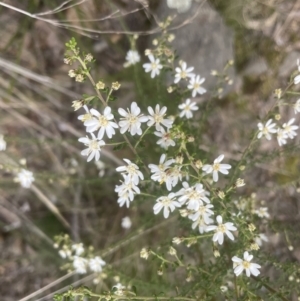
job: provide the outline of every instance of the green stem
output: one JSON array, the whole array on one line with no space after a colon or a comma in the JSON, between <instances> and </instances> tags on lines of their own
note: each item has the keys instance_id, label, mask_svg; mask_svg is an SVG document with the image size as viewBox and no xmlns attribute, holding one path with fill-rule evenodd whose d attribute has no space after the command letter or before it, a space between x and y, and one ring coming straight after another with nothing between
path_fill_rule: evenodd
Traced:
<instances>
[{"instance_id":1,"label":"green stem","mask_svg":"<svg viewBox=\"0 0 300 301\"><path fill-rule=\"evenodd\" d=\"M290 300L285 297L275 289L264 282L259 279L261 278L255 277L252 276L251 278L258 282L260 282L266 289L275 294L282 300L284 301L288 301Z\"/></svg>"},{"instance_id":2,"label":"green stem","mask_svg":"<svg viewBox=\"0 0 300 301\"><path fill-rule=\"evenodd\" d=\"M134 147L136 149L139 144L140 143L142 139L146 134L150 128L152 126L149 126L144 132L141 136L137 142Z\"/></svg>"},{"instance_id":3,"label":"green stem","mask_svg":"<svg viewBox=\"0 0 300 301\"><path fill-rule=\"evenodd\" d=\"M179 297L172 297L154 296L150 296L152 297L146 296L115 296L109 295L111 301L112 300L171 300L169 299L175 300L179 300L196 301L200 301L200 300L195 298ZM92 293L84 294L86 293L71 292L72 296L77 296L86 297L84 296L96 297L100 299L108 299L108 295ZM65 296L69 296L70 293L68 293L68 295Z\"/></svg>"}]
</instances>

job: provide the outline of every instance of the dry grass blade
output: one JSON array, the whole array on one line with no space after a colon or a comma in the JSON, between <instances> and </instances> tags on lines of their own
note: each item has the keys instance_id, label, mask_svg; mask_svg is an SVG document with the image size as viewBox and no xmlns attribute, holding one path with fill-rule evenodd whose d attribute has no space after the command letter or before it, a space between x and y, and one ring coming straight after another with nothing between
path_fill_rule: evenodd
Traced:
<instances>
[{"instance_id":1,"label":"dry grass blade","mask_svg":"<svg viewBox=\"0 0 300 301\"><path fill-rule=\"evenodd\" d=\"M75 274L75 272L71 272L54 281L42 288L27 296L19 300L20 301L27 301L33 298L47 290L58 284L67 279L71 277Z\"/></svg>"},{"instance_id":2,"label":"dry grass blade","mask_svg":"<svg viewBox=\"0 0 300 301\"><path fill-rule=\"evenodd\" d=\"M53 247L53 241L39 228L27 217L26 216L20 209L13 205L13 203L2 197L0 197L0 203L4 206L9 209L10 213L15 215L21 223L20 222L21 226L23 223L23 227L25 226L33 233L44 241L50 246ZM6 228L5 226L4 231Z\"/></svg>"},{"instance_id":3,"label":"dry grass blade","mask_svg":"<svg viewBox=\"0 0 300 301\"><path fill-rule=\"evenodd\" d=\"M33 191L38 198L58 219L69 231L71 229L70 225L62 215L59 210L51 201L39 188L34 185L31 185L30 189Z\"/></svg>"}]
</instances>

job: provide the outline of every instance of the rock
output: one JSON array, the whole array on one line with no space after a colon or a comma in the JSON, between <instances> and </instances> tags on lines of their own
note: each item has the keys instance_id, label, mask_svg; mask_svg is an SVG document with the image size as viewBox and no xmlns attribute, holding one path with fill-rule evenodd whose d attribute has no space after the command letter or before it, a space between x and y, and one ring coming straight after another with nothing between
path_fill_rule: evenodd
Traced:
<instances>
[{"instance_id":1,"label":"rock","mask_svg":"<svg viewBox=\"0 0 300 301\"><path fill-rule=\"evenodd\" d=\"M180 58L187 62L188 66L195 66L194 72L206 78L205 84L203 86L208 89L215 87L217 81L215 77L211 76L211 70L222 71L228 60L234 59L234 53L233 49L234 37L233 30L226 26L222 18L217 11L212 8L208 3L197 3L194 1L190 10L177 16L172 27L186 22L187 24L173 31L176 37L173 44ZM157 15L162 19L174 14L177 10L172 10L167 6L166 1L162 1L157 9ZM234 80L234 68L230 68L229 74Z\"/></svg>"},{"instance_id":2,"label":"rock","mask_svg":"<svg viewBox=\"0 0 300 301\"><path fill-rule=\"evenodd\" d=\"M293 51L293 52L288 53L284 60L279 69L279 76L285 78L289 78L293 72L297 70L297 59L300 59L300 52Z\"/></svg>"},{"instance_id":3,"label":"rock","mask_svg":"<svg viewBox=\"0 0 300 301\"><path fill-rule=\"evenodd\" d=\"M268 71L268 66L266 60L262 57L257 57L259 58L252 59L245 68L243 72L243 75L252 76L258 76Z\"/></svg>"}]
</instances>

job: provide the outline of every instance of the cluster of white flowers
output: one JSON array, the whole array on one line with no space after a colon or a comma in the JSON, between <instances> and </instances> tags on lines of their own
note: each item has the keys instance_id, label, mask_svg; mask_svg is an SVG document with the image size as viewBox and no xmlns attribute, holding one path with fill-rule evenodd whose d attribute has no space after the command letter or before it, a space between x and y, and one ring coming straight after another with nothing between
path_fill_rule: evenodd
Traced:
<instances>
[{"instance_id":1,"label":"cluster of white flowers","mask_svg":"<svg viewBox=\"0 0 300 301\"><path fill-rule=\"evenodd\" d=\"M143 132L141 127L143 123L147 123L148 127L155 126L156 131L155 135L162 138L158 142L161 146L165 148L171 145L175 145L175 142L169 137L165 137L169 134L169 130L172 126L173 120L169 118L166 118L166 113L167 109L164 105L161 109L159 104L155 105L155 109L148 107L149 115L141 114L141 110L136 102L132 102L129 109L125 110L119 107L118 112L121 115L119 123L114 122L115 118L110 107L107 105L102 114L98 111L94 109L89 109L85 104L83 107L86 113L77 117L81 120L86 128L86 132L92 136L88 138L88 136L79 138L79 142L83 143L87 148L82 151L81 154L86 157L88 162L94 159L97 161L100 159L101 148L105 145L104 138L106 135L110 140L116 133L115 129L119 129L121 134L128 132L133 136L137 135L141 136ZM98 132L96 137L95 132Z\"/></svg>"},{"instance_id":2,"label":"cluster of white flowers","mask_svg":"<svg viewBox=\"0 0 300 301\"><path fill-rule=\"evenodd\" d=\"M212 225L213 221L210 217L215 214L212 210L213 206L210 202L209 196L209 192L205 190L201 183L197 183L191 186L187 182L183 182L180 190L176 192L171 192L166 196L159 197L156 201L156 203L153 208L154 214L158 214L162 210L165 218L169 217L170 212L172 212L176 209L186 205L186 209L181 210L182 215L187 217L193 221L192 228L194 229L198 227L200 233L211 231L216 231L213 237L213 241L223 245L224 235L225 234L232 240L234 240L234 236L229 232L237 230L233 223L229 222L223 224L221 216L217 216L218 226ZM183 175L181 171L182 165L178 164L174 166L172 165L177 161L174 159L167 159L166 154L162 154L158 165L152 164L148 165L152 174L151 179L161 184L166 183L167 190L171 191L176 186L178 182L182 180ZM225 155L221 155L215 160L213 165L204 165L203 170L206 174L213 172L213 177L214 181L218 181L218 172L228 174L228 170L232 167L228 164L220 164Z\"/></svg>"},{"instance_id":3,"label":"cluster of white flowers","mask_svg":"<svg viewBox=\"0 0 300 301\"><path fill-rule=\"evenodd\" d=\"M125 203L128 209L130 205L131 204L129 203L133 201L135 193L136 194L140 194L140 190L137 185L139 184L139 181L144 179L144 177L138 166L127 159L122 159L129 165L118 167L116 170L121 173L123 177L123 181L121 181L122 185L116 185L115 191L118 193L118 202L121 208Z\"/></svg>"},{"instance_id":4,"label":"cluster of white flowers","mask_svg":"<svg viewBox=\"0 0 300 301\"><path fill-rule=\"evenodd\" d=\"M279 146L281 146L287 143L287 139L292 139L297 136L297 134L296 130L298 130L299 126L292 124L295 122L295 118L291 118L288 122L283 124L282 128L277 126L275 122L274 124L270 118L266 123L267 124L258 123L258 127L259 131L257 137L259 139L264 136L267 140L271 140L272 136L270 135L277 133L277 139Z\"/></svg>"},{"instance_id":5,"label":"cluster of white flowers","mask_svg":"<svg viewBox=\"0 0 300 301\"><path fill-rule=\"evenodd\" d=\"M235 237L233 232L238 230L232 221L222 221L226 218L223 211L222 215L214 213L214 206L211 202L209 192L201 182L189 183L189 178L186 172L186 166L183 162L183 157L170 158L165 152L160 157L158 164L148 164L151 180L165 186L168 192L162 196L157 196L153 209L155 215L162 213L166 220L177 208L182 217L187 217L192 223L192 229L196 229L202 234L212 232L211 236L214 244L222 245L227 238L233 241ZM105 145L104 139L111 139L118 131L122 134L128 134L143 137L143 127L147 126L155 128L154 135L160 139L156 143L165 149L176 146L174 139L178 139L176 129L172 129L175 118L167 116L167 107L157 104L153 107L147 107L148 112L144 115L136 102L132 102L127 109L120 108L117 110L120 116L119 121L116 120L110 107L106 106L103 113L83 105L85 113L77 118L82 121L89 136L78 139L88 147L81 152L82 156L87 156L87 161L99 160L101 148ZM118 203L120 207L125 206L129 208L136 195L141 195L140 182L144 180L144 175L137 164L127 159L123 159L126 164L115 169L121 174L120 184L115 186L115 191L118 195ZM188 67L186 62L181 61L175 71L174 84L178 84L184 81L187 85L187 89L191 90L191 98L206 93L206 89L201 86L206 80L199 75L193 73L195 67ZM264 136L270 140L273 133L283 136L280 143L284 144L283 139L289 138L293 139L296 135L295 130L299 128L293 124L295 119L291 120L283 125L280 131L270 119L265 125L258 123L259 130L258 138ZM85 273L89 269L96 272L101 271L105 263L100 257L89 259L85 258L73 251L63 256L72 258L74 269L80 273ZM210 164L200 164L197 168L203 172L202 177L212 176L213 182L218 182L221 174L228 175L232 165L222 163L225 155L221 154ZM245 251L243 260L235 256L231 259L234 263L234 272L238 277L245 270L247 276L259 274L260 265L250 262L254 256ZM150 73L151 78L158 76L163 68L161 61L148 51L149 62L142 65L146 73ZM192 119L195 111L199 109L197 103L188 98L178 107L181 112L177 115L181 118ZM134 65L140 61L140 56L136 51L130 50L126 57L126 66ZM129 217L124 217L121 226L125 229L131 228L131 221ZM261 210L253 213L266 217L267 213ZM300 112L300 99L294 107L295 111ZM263 234L256 237L260 244L265 238ZM236 187L244 186L244 182L240 179ZM150 255L143 252L142 257L146 258ZM180 184L181 188L175 188Z\"/></svg>"},{"instance_id":6,"label":"cluster of white flowers","mask_svg":"<svg viewBox=\"0 0 300 301\"><path fill-rule=\"evenodd\" d=\"M205 82L205 78L204 78L191 72L194 70L194 67L187 67L187 66L186 62L180 61L179 65L180 66L175 68L175 74L174 83L178 83L182 80L188 80L188 83L187 88L192 91L192 97L196 97L198 95L196 94L202 95L208 91L206 89L201 86ZM151 78L153 78L158 75L160 74L160 70L164 67L160 63L160 59L154 57L153 54L149 54L148 57L151 63L147 63L143 64L143 68L144 68L146 73L151 72Z\"/></svg>"},{"instance_id":7,"label":"cluster of white flowers","mask_svg":"<svg viewBox=\"0 0 300 301\"><path fill-rule=\"evenodd\" d=\"M182 80L188 80L188 83L187 88L191 90L192 90L192 97L196 97L197 94L201 95L205 93L206 93L206 89L204 89L201 85L204 83L205 79L200 76L193 73L192 72L194 69L194 67L189 67L188 69L186 62L182 61L179 62L179 67L176 67L175 70L176 74L175 75L174 83L178 83Z\"/></svg>"},{"instance_id":8,"label":"cluster of white flowers","mask_svg":"<svg viewBox=\"0 0 300 301\"><path fill-rule=\"evenodd\" d=\"M93 272L101 273L103 266L105 266L105 261L103 261L101 257L97 256L89 259L75 255L72 259L73 259L73 266L76 272L80 274L84 274L87 273L88 269L89 269Z\"/></svg>"},{"instance_id":9,"label":"cluster of white flowers","mask_svg":"<svg viewBox=\"0 0 300 301\"><path fill-rule=\"evenodd\" d=\"M64 245L62 249L60 249L58 253L62 258L71 260L74 268L76 272L80 274L84 274L87 273L88 269L93 272L101 272L103 267L106 264L101 257L97 256L90 258L86 258L82 256L84 254L85 250L82 243L77 243L79 244L74 244L69 247L68 247Z\"/></svg>"}]
</instances>

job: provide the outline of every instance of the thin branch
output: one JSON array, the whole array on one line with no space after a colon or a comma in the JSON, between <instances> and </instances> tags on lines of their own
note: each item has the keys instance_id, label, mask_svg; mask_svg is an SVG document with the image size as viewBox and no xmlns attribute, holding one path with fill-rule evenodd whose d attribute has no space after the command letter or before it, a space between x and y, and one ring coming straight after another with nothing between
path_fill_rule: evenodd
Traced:
<instances>
[{"instance_id":1,"label":"thin branch","mask_svg":"<svg viewBox=\"0 0 300 301\"><path fill-rule=\"evenodd\" d=\"M70 0L66 1L57 7L55 9L51 10L41 13L36 14L36 16L40 16L44 15L55 14L68 9L79 5L90 0L82 0L78 2L73 4L66 7L65 6L69 3L73 1L74 0Z\"/></svg>"},{"instance_id":2,"label":"thin branch","mask_svg":"<svg viewBox=\"0 0 300 301\"><path fill-rule=\"evenodd\" d=\"M30 299L35 297L45 291L56 285L69 278L76 274L75 273L74 271L73 271L54 281L42 288L23 298L18 301L26 301L30 300Z\"/></svg>"},{"instance_id":3,"label":"thin branch","mask_svg":"<svg viewBox=\"0 0 300 301\"><path fill-rule=\"evenodd\" d=\"M59 21L52 19L43 18L38 15L40 14L32 14L28 12L8 4L1 2L0 1L0 5L8 8L35 19L37 19L58 27L68 29L90 37L91 38L98 38L98 35L88 35L88 33L101 34L122 34L131 35L135 34L142 35L150 35L158 33L164 29L158 26L153 29L146 31L136 31L118 30L120 31L112 30L108 30L104 31L87 28L75 25L71 25L63 24ZM186 25L191 23L197 16L200 12L201 8L207 0L204 0L198 7L194 15L180 24L169 28L170 31L181 28ZM151 15L155 18L153 14Z\"/></svg>"}]
</instances>

